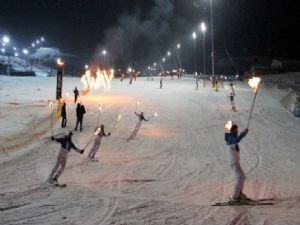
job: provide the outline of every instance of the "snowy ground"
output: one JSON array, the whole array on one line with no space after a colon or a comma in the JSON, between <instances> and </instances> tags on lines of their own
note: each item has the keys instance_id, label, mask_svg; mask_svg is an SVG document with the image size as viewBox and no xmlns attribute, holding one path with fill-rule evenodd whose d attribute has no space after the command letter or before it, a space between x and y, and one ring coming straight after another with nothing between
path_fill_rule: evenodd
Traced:
<instances>
[{"instance_id":1,"label":"snowy ground","mask_svg":"<svg viewBox=\"0 0 300 225\"><path fill-rule=\"evenodd\" d=\"M59 181L69 186L64 189L50 187L45 181L54 164L59 145L50 141L50 121L48 100L55 98L55 78L17 78L0 76L0 121L2 128L0 132L1 151L0 156L0 224L96 224L158 224L190 224L217 224L273 224L300 224L300 119L291 115L280 103L280 99L287 93L263 87L258 95L248 136L241 143L241 162L246 174L245 193L254 199L263 198L275 198L277 203L271 206L211 207L213 203L226 200L231 194L233 186L233 175L228 165L224 137L224 124L231 119L237 123L241 130L245 127L253 94L245 83L236 83L236 98L237 112L231 112L226 88L216 92L209 87L204 88L200 86L198 91L194 91L194 83L193 79L173 80L164 80L164 89L159 89L159 80L148 81L144 78L140 78L130 86L127 79L122 83L118 80L113 80L111 92L93 91L90 96L80 98L87 110L83 132L74 132L73 141L79 148L83 148L89 140L97 123L98 116L97 105L103 103L103 111L99 120L106 125L107 132L113 125L118 113L122 113L123 118L110 137L104 139L100 150L97 155L99 163L91 163L86 160L87 150L83 156L73 152L69 154L67 168ZM75 122L75 105L71 93L75 85L82 87L78 78L64 78L64 90L71 95L67 99L67 108L68 120L67 129L60 128L60 117L55 123L54 134L61 134L67 130L74 130ZM145 118L151 117L155 111L159 116L143 124L136 138L129 142L125 142L137 121L134 111L145 111ZM136 108L137 100L141 104Z\"/></svg>"}]
</instances>

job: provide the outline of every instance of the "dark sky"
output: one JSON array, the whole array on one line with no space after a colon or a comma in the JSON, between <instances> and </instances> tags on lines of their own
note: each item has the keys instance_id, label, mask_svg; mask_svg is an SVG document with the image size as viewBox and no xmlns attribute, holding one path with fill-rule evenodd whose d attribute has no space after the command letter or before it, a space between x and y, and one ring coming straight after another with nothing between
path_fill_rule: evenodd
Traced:
<instances>
[{"instance_id":1,"label":"dark sky","mask_svg":"<svg viewBox=\"0 0 300 225\"><path fill-rule=\"evenodd\" d=\"M189 65L193 45L190 37L192 32L203 20L209 23L210 9L209 0L0 0L0 34L7 33L20 45L30 44L36 37L43 36L47 39L47 45L58 47L61 51L75 55L82 64L91 59L97 59L97 53L104 45L113 57L114 62L122 64L132 64L144 66L163 57L166 51L179 41L183 44L182 55L186 60L185 64ZM300 7L298 0L213 0L214 4L215 44L216 48L215 53L217 59L225 56L224 46L226 46L233 56L263 55L292 58L298 58L300 49L300 21L299 17ZM206 36L207 56L209 57L210 36L208 31ZM197 45L201 46L200 40Z\"/></svg>"}]
</instances>

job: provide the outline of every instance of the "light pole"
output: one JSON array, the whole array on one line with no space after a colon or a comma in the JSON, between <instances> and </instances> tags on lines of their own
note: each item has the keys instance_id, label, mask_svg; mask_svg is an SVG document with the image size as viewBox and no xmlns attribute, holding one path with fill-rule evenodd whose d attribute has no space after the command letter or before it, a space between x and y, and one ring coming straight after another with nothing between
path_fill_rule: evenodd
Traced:
<instances>
[{"instance_id":1,"label":"light pole","mask_svg":"<svg viewBox=\"0 0 300 225\"><path fill-rule=\"evenodd\" d=\"M172 52L168 51L167 54L169 58L169 65L171 69L171 53Z\"/></svg>"},{"instance_id":2,"label":"light pole","mask_svg":"<svg viewBox=\"0 0 300 225\"><path fill-rule=\"evenodd\" d=\"M180 52L181 48L181 44L179 43L177 44L178 54L178 59L180 68L182 68L181 60L181 56Z\"/></svg>"},{"instance_id":3,"label":"light pole","mask_svg":"<svg viewBox=\"0 0 300 225\"><path fill-rule=\"evenodd\" d=\"M192 35L194 42L194 72L195 74L197 69L196 68L196 42L197 36L196 32L193 32Z\"/></svg>"},{"instance_id":4,"label":"light pole","mask_svg":"<svg viewBox=\"0 0 300 225\"><path fill-rule=\"evenodd\" d=\"M206 67L205 52L205 35L206 29L207 31L206 25L203 21L201 24L201 29L203 36L203 74L207 73L206 72Z\"/></svg>"},{"instance_id":5,"label":"light pole","mask_svg":"<svg viewBox=\"0 0 300 225\"><path fill-rule=\"evenodd\" d=\"M211 54L212 60L212 76L214 80L216 78L214 77L215 75L214 60L214 43L213 28L214 30L213 25L213 4L212 0L210 0L211 10L211 46L212 50Z\"/></svg>"}]
</instances>

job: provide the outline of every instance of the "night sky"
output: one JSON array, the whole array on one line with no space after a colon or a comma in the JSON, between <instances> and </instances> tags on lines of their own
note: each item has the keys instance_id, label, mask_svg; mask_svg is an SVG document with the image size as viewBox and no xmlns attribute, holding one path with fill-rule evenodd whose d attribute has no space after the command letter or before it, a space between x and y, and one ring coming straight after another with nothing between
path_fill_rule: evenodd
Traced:
<instances>
[{"instance_id":1,"label":"night sky","mask_svg":"<svg viewBox=\"0 0 300 225\"><path fill-rule=\"evenodd\" d=\"M108 50L115 64L144 66L162 58L168 49L172 50L178 41L182 44L182 54L185 65L189 66L193 44L191 38L191 34L199 25L201 21L210 22L210 5L209 0L77 0L0 0L0 34L8 34L20 45L26 46L38 37L43 36L47 39L47 45L57 47L62 51L75 56L83 64L90 60L97 60L97 54L104 46ZM224 45L234 57L241 56L261 55L290 58L298 58L300 49L300 3L296 0L214 0L215 52L217 60L226 56ZM209 57L210 36L208 31L206 38L207 57ZM202 47L200 39L197 46Z\"/></svg>"}]
</instances>

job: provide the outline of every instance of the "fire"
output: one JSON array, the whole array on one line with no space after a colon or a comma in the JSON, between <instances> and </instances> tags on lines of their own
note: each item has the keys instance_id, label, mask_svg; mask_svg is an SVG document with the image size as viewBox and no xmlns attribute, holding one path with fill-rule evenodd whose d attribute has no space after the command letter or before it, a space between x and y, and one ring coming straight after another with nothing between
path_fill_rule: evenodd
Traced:
<instances>
[{"instance_id":1,"label":"fire","mask_svg":"<svg viewBox=\"0 0 300 225\"><path fill-rule=\"evenodd\" d=\"M225 126L225 130L226 129L230 130L233 124L233 122L232 121L228 121Z\"/></svg>"},{"instance_id":2,"label":"fire","mask_svg":"<svg viewBox=\"0 0 300 225\"><path fill-rule=\"evenodd\" d=\"M87 93L92 89L98 89L102 86L103 87L105 91L109 91L111 88L111 80L113 79L114 75L114 70L100 70L98 67L96 73L94 76L91 72L91 70L86 70L85 74L81 77L81 82L82 82L84 86L83 89L83 93Z\"/></svg>"},{"instance_id":3,"label":"fire","mask_svg":"<svg viewBox=\"0 0 300 225\"><path fill-rule=\"evenodd\" d=\"M255 92L258 88L260 84L261 80L262 79L258 77L254 77L251 79L249 79L248 83L251 88L254 89Z\"/></svg>"}]
</instances>

